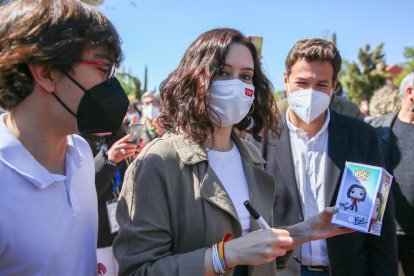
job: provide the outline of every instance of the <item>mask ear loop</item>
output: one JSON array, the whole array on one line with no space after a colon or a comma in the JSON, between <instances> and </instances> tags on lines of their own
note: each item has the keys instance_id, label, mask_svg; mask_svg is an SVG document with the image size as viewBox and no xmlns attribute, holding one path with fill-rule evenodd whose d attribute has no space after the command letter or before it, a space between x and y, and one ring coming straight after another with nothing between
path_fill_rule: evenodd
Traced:
<instances>
[{"instance_id":1,"label":"mask ear loop","mask_svg":"<svg viewBox=\"0 0 414 276\"><path fill-rule=\"evenodd\" d=\"M61 99L54 93L56 92L52 92L52 94L55 98L61 105L62 106L71 114L76 118L77 118L77 116ZM66 72L62 70L62 73L66 76L80 88L85 94L86 92L86 90L75 80Z\"/></svg>"},{"instance_id":2,"label":"mask ear loop","mask_svg":"<svg viewBox=\"0 0 414 276\"><path fill-rule=\"evenodd\" d=\"M52 92L52 94L61 105L62 106L70 113L76 118L77 118L77 115L71 110L70 109L55 93L56 92Z\"/></svg>"},{"instance_id":3,"label":"mask ear loop","mask_svg":"<svg viewBox=\"0 0 414 276\"><path fill-rule=\"evenodd\" d=\"M74 83L83 91L86 93L87 90L81 85L73 78L66 72L64 71L62 71L64 75L65 75Z\"/></svg>"},{"instance_id":4,"label":"mask ear loop","mask_svg":"<svg viewBox=\"0 0 414 276\"><path fill-rule=\"evenodd\" d=\"M249 130L253 128L254 124L254 120L252 116L252 115L255 110L255 105L253 101L251 109L249 112L247 117L248 121L248 125L246 129L247 130Z\"/></svg>"},{"instance_id":5,"label":"mask ear loop","mask_svg":"<svg viewBox=\"0 0 414 276\"><path fill-rule=\"evenodd\" d=\"M290 90L289 79L287 79L287 91L289 94L290 96Z\"/></svg>"},{"instance_id":6,"label":"mask ear loop","mask_svg":"<svg viewBox=\"0 0 414 276\"><path fill-rule=\"evenodd\" d=\"M250 117L252 115L255 109L255 106L253 101L252 106L250 109L251 109L248 114ZM252 108L253 106L253 110Z\"/></svg>"}]
</instances>

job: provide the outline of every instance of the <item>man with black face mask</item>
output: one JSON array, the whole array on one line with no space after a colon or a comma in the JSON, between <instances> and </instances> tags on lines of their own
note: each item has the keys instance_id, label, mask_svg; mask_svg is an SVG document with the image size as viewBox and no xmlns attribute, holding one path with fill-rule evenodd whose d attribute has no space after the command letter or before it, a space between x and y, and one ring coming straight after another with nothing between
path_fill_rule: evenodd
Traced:
<instances>
[{"instance_id":1,"label":"man with black face mask","mask_svg":"<svg viewBox=\"0 0 414 276\"><path fill-rule=\"evenodd\" d=\"M8 113L0 115L0 166L2 190L0 201L0 275L97 275L96 245L98 217L94 175L94 163L91 151L85 140L76 134L80 132L112 132L119 128L127 111L128 100L114 73L122 58L119 37L111 22L95 9L77 0L34 1L28 0L16 0L0 6L0 104Z\"/></svg>"}]
</instances>

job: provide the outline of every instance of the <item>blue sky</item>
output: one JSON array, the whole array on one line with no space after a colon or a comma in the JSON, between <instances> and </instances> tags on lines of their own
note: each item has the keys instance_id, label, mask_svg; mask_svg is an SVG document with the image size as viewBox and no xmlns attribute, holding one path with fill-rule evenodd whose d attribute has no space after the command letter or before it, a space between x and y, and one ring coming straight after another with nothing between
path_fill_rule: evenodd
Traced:
<instances>
[{"instance_id":1,"label":"blue sky","mask_svg":"<svg viewBox=\"0 0 414 276\"><path fill-rule=\"evenodd\" d=\"M238 29L246 35L264 36L262 57L264 69L277 90L283 89L284 60L290 48L298 39L315 37L331 39L332 33L337 33L337 45L344 60L357 60L358 49L368 43L375 48L381 41L385 43L384 50L388 64L404 62L403 51L406 46L414 47L414 15L413 17L414 1L408 0L294 0L213 0L207 1L182 0L104 0L104 5L99 8L112 20L122 38L125 58L122 66L143 80L145 64L148 68L148 89L158 88L160 83L178 64L190 43L207 30L218 27L229 27Z\"/></svg>"}]
</instances>

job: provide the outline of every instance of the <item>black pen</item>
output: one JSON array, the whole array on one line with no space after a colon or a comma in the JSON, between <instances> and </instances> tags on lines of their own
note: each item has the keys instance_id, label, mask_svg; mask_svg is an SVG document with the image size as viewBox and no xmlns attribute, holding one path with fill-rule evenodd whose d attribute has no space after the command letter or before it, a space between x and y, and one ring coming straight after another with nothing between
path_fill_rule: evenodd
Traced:
<instances>
[{"instance_id":1,"label":"black pen","mask_svg":"<svg viewBox=\"0 0 414 276\"><path fill-rule=\"evenodd\" d=\"M266 229L270 229L269 225L267 223L263 218L251 204L248 199L244 203L245 206L252 217L262 230Z\"/></svg>"}]
</instances>

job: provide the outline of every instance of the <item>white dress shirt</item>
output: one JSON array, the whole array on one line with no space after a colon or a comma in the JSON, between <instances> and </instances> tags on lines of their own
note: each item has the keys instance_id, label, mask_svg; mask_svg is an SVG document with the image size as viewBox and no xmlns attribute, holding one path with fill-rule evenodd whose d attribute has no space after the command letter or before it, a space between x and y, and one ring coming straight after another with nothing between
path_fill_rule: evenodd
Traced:
<instances>
[{"instance_id":1,"label":"white dress shirt","mask_svg":"<svg viewBox=\"0 0 414 276\"><path fill-rule=\"evenodd\" d=\"M326 119L324 124L318 133L314 137L309 138L306 132L298 128L291 123L289 119L289 108L286 116L290 139L292 155L294 165L296 181L300 195L302 212L305 220L310 217L316 215L324 209L326 205L325 198L325 176L326 162L328 147L328 126L330 118L330 113L328 108ZM301 253L300 260L303 265L322 265L327 266L329 262L325 240L319 240L306 243L301 246Z\"/></svg>"},{"instance_id":2,"label":"white dress shirt","mask_svg":"<svg viewBox=\"0 0 414 276\"><path fill-rule=\"evenodd\" d=\"M97 275L97 262L96 253L98 222L97 198L94 180L94 160L89 146L84 139L77 135L68 136L66 156L66 175L52 174L38 162L5 125L4 119L7 114L1 114L0 119L0 190L0 275Z\"/></svg>"}]
</instances>

